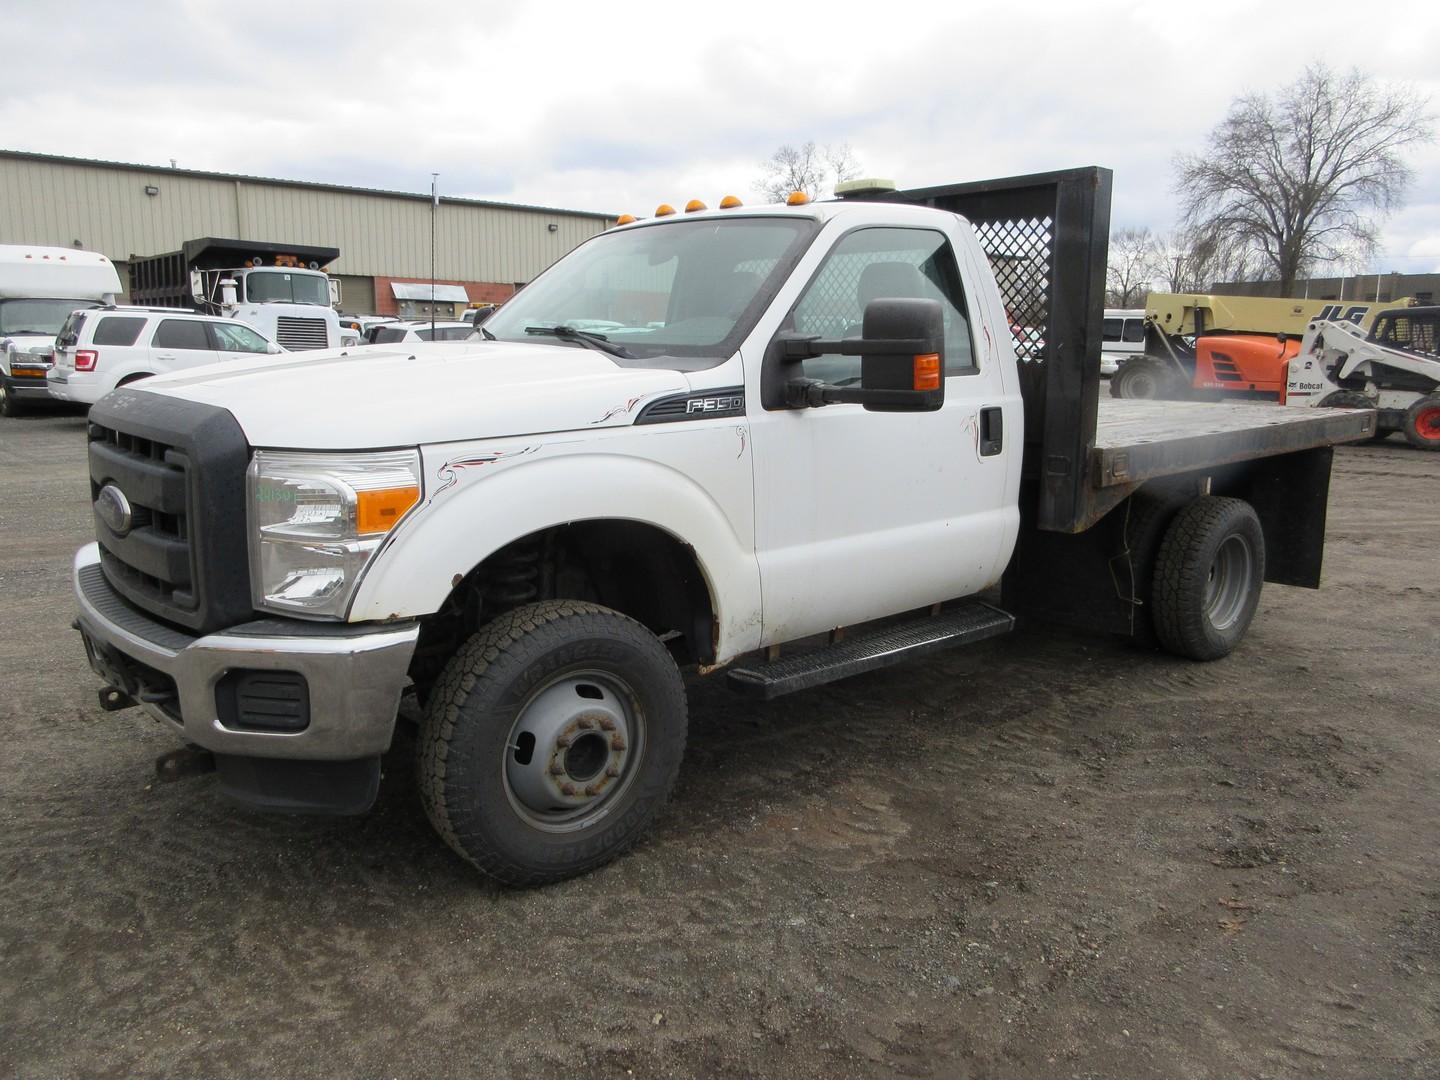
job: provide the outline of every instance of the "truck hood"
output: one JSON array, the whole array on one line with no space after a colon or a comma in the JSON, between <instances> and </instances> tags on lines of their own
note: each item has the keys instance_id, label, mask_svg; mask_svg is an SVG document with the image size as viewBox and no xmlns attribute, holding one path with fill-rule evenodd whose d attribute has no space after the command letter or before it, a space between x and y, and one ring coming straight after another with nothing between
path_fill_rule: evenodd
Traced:
<instances>
[{"instance_id":1,"label":"truck hood","mask_svg":"<svg viewBox=\"0 0 1440 1080\"><path fill-rule=\"evenodd\" d=\"M213 365L151 378L135 388L221 407L235 416L252 446L318 449L355 449L413 445L627 425L649 397L689 389L685 376L673 370L623 367L601 352L565 345L474 341L470 343L413 343L272 356Z\"/></svg>"}]
</instances>

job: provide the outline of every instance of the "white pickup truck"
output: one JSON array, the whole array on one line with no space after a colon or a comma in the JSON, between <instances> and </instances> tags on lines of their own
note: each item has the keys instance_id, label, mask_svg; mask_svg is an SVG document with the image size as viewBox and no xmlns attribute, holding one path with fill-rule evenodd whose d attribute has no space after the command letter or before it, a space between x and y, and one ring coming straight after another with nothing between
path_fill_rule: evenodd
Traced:
<instances>
[{"instance_id":1,"label":"white pickup truck","mask_svg":"<svg viewBox=\"0 0 1440 1080\"><path fill-rule=\"evenodd\" d=\"M684 666L765 698L1009 631L1019 615L1130 635L1194 659L1217 659L1237 645L1255 612L1262 580L1318 586L1332 444L1369 437L1374 413L1155 402L1097 401L1110 172L1093 168L911 192L862 191L838 202L699 211L624 224L579 246L496 313L470 345L412 343L348 354L271 357L155 378L105 397L90 413L90 479L98 539L74 559L78 622L107 710L141 705L190 743L214 753L223 790L255 806L360 813L372 804L405 692L420 699L419 780L425 809L445 841L481 870L513 885L550 881L593 868L627 848L652 821L675 780L687 736ZM1015 316L1044 330L1041 354L1017 361L1009 326Z\"/></svg>"}]
</instances>

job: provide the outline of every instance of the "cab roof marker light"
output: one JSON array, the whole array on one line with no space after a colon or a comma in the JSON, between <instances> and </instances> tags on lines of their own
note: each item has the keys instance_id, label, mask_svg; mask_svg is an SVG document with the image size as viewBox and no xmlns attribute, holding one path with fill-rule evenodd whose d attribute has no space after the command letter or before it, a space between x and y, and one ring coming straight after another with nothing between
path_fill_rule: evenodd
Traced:
<instances>
[{"instance_id":1,"label":"cab roof marker light","mask_svg":"<svg viewBox=\"0 0 1440 1080\"><path fill-rule=\"evenodd\" d=\"M690 213L708 210L707 206L701 199L692 199L685 205L685 212Z\"/></svg>"},{"instance_id":2,"label":"cab roof marker light","mask_svg":"<svg viewBox=\"0 0 1440 1080\"><path fill-rule=\"evenodd\" d=\"M676 213L675 208L668 203L662 203L657 208L655 212L656 217L672 216Z\"/></svg>"},{"instance_id":3,"label":"cab roof marker light","mask_svg":"<svg viewBox=\"0 0 1440 1080\"><path fill-rule=\"evenodd\" d=\"M626 213L621 215L617 218L615 223L617 226L621 226L633 223L638 219L634 215Z\"/></svg>"},{"instance_id":4,"label":"cab roof marker light","mask_svg":"<svg viewBox=\"0 0 1440 1080\"><path fill-rule=\"evenodd\" d=\"M725 195L718 204L720 209L731 209L744 206L742 202L738 197L732 195Z\"/></svg>"},{"instance_id":5,"label":"cab roof marker light","mask_svg":"<svg viewBox=\"0 0 1440 1080\"><path fill-rule=\"evenodd\" d=\"M800 206L808 204L811 201L809 196L804 191L794 191L788 197L786 201L786 205L791 206Z\"/></svg>"}]
</instances>

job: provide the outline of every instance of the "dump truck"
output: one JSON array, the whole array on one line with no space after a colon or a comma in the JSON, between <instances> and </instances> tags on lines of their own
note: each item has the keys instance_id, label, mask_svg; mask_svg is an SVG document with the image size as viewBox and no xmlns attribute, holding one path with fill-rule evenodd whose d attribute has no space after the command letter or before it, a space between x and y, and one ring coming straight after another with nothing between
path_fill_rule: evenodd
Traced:
<instances>
[{"instance_id":1,"label":"dump truck","mask_svg":"<svg viewBox=\"0 0 1440 1080\"><path fill-rule=\"evenodd\" d=\"M137 305L174 307L244 321L290 351L336 348L344 344L335 305L341 301L339 283L324 272L324 268L340 256L337 248L203 237L185 242L179 250L152 256L130 256L130 300Z\"/></svg>"}]
</instances>

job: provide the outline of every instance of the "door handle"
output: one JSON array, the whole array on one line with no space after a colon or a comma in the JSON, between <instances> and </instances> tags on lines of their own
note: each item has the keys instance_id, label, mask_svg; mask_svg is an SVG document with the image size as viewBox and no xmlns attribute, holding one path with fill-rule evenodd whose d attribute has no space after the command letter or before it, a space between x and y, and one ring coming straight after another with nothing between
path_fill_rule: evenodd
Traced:
<instances>
[{"instance_id":1,"label":"door handle","mask_svg":"<svg viewBox=\"0 0 1440 1080\"><path fill-rule=\"evenodd\" d=\"M983 407L980 411L979 451L981 456L994 456L1000 454L1003 448L1003 412L1001 407Z\"/></svg>"}]
</instances>

